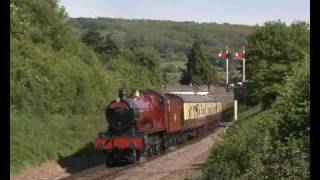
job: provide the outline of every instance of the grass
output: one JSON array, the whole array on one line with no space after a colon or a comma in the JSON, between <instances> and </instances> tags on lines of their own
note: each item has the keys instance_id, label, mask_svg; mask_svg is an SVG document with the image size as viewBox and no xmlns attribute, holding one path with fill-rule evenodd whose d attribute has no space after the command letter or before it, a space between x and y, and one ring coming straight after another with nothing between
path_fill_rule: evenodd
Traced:
<instances>
[{"instance_id":1,"label":"grass","mask_svg":"<svg viewBox=\"0 0 320 180\"><path fill-rule=\"evenodd\" d=\"M169 65L171 65L177 68L178 70L180 68L185 69L186 65L185 67L186 62L184 61L168 61L170 62L165 62L161 63L160 68L163 68Z\"/></svg>"},{"instance_id":2,"label":"grass","mask_svg":"<svg viewBox=\"0 0 320 180\"><path fill-rule=\"evenodd\" d=\"M166 78L168 84L174 84L178 83L181 77L182 71L181 73L180 69L184 69L186 68L185 61L165 61L167 62L163 62L160 66L160 70L161 68L162 72L165 72ZM171 71L170 72L166 72L165 69L169 67L171 67Z\"/></svg>"},{"instance_id":3,"label":"grass","mask_svg":"<svg viewBox=\"0 0 320 180\"><path fill-rule=\"evenodd\" d=\"M16 175L24 168L33 167L49 160L56 160L60 157L65 157L76 153L80 149L86 146L87 142L93 142L98 132L106 129L107 125L102 112L101 115L85 115L77 114L79 115L61 114L48 114L40 115L32 113L13 111L11 111L10 130L11 134L10 139L10 175Z\"/></svg>"}]
</instances>

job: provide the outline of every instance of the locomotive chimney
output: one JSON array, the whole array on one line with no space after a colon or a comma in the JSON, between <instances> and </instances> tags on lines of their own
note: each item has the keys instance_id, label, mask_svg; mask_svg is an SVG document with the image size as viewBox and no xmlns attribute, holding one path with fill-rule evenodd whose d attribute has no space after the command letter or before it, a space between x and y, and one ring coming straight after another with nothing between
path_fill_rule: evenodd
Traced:
<instances>
[{"instance_id":1,"label":"locomotive chimney","mask_svg":"<svg viewBox=\"0 0 320 180\"><path fill-rule=\"evenodd\" d=\"M128 92L126 88L121 88L123 89L119 89L119 97L120 99L124 99L128 97Z\"/></svg>"}]
</instances>

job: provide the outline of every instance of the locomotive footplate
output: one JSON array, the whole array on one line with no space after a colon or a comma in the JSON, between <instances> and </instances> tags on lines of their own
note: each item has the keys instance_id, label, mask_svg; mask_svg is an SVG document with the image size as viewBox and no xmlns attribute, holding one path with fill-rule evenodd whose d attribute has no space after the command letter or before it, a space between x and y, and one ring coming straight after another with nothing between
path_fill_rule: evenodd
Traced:
<instances>
[{"instance_id":1,"label":"locomotive footplate","mask_svg":"<svg viewBox=\"0 0 320 180\"><path fill-rule=\"evenodd\" d=\"M133 149L141 151L143 148L143 137L141 136L118 136L116 137L100 137L96 139L95 144L95 149L98 150L103 150L107 152L111 152L114 149Z\"/></svg>"}]
</instances>

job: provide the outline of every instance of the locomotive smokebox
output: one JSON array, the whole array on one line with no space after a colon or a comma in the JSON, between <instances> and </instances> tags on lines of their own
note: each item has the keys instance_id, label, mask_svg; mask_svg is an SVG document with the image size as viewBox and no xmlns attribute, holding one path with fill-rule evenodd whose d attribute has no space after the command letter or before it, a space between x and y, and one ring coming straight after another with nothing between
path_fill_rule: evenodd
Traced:
<instances>
[{"instance_id":1,"label":"locomotive smokebox","mask_svg":"<svg viewBox=\"0 0 320 180\"><path fill-rule=\"evenodd\" d=\"M128 96L128 90L125 88L121 88L123 89L119 89L119 97L122 101L122 99L126 99Z\"/></svg>"}]
</instances>

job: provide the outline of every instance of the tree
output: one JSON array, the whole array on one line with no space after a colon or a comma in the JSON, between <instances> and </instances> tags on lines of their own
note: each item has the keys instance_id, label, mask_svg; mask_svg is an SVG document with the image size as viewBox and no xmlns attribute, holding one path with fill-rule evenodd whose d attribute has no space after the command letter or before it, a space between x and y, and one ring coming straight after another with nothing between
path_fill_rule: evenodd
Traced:
<instances>
[{"instance_id":1,"label":"tree","mask_svg":"<svg viewBox=\"0 0 320 180\"><path fill-rule=\"evenodd\" d=\"M191 83L197 85L201 85L205 84L208 85L208 89L212 83L216 81L216 73L215 69L211 66L204 56L202 51L201 48L201 42L197 39L196 39L193 44L191 49L188 55L188 60L187 65L186 63L187 68L186 70L182 70L182 76L180 80L181 85L182 84L186 84L187 85Z\"/></svg>"},{"instance_id":2,"label":"tree","mask_svg":"<svg viewBox=\"0 0 320 180\"><path fill-rule=\"evenodd\" d=\"M82 41L89 46L93 48L96 52L101 53L103 40L104 40L103 36L97 31L93 30L89 30L89 31L85 33L82 37Z\"/></svg>"},{"instance_id":3,"label":"tree","mask_svg":"<svg viewBox=\"0 0 320 180\"><path fill-rule=\"evenodd\" d=\"M150 73L149 79L153 85L160 85L162 82L162 78L160 68L160 62L164 61L162 60L158 51L151 47L147 47L149 46L146 47L138 48L135 50L134 51L134 56L132 59L133 62L142 69L144 69L148 72Z\"/></svg>"},{"instance_id":4,"label":"tree","mask_svg":"<svg viewBox=\"0 0 320 180\"><path fill-rule=\"evenodd\" d=\"M310 124L310 75L309 58L305 58L300 62L293 64L293 71L291 75L285 78L286 83L276 101L273 106L277 111L276 115L280 117L278 122L278 126L276 129L275 138L282 140L286 137L292 136L296 138L300 138L304 136L309 136Z\"/></svg>"},{"instance_id":5,"label":"tree","mask_svg":"<svg viewBox=\"0 0 320 180\"><path fill-rule=\"evenodd\" d=\"M261 102L265 107L269 107L275 100L281 91L285 81L285 77L292 71L292 64L305 58L309 50L309 28L307 24L303 22L298 22L289 26L279 21L265 23L263 27L258 27L254 33L248 36L247 53L247 74L252 83L248 85L249 104L256 104Z\"/></svg>"},{"instance_id":6,"label":"tree","mask_svg":"<svg viewBox=\"0 0 320 180\"><path fill-rule=\"evenodd\" d=\"M82 41L93 48L96 52L102 54L115 55L119 53L119 48L118 46L112 38L110 34L103 36L100 33L100 32L94 30L90 30L82 36Z\"/></svg>"},{"instance_id":7,"label":"tree","mask_svg":"<svg viewBox=\"0 0 320 180\"><path fill-rule=\"evenodd\" d=\"M113 56L119 54L120 49L118 45L116 43L112 38L110 34L108 34L104 39L102 43L102 48L101 46L99 50L103 52Z\"/></svg>"},{"instance_id":8,"label":"tree","mask_svg":"<svg viewBox=\"0 0 320 180\"><path fill-rule=\"evenodd\" d=\"M269 110L261 110L258 106L241 111L243 113L239 115L239 119L234 126L229 129L229 133L225 136L224 141L213 148L204 169L204 179L310 179L310 81L310 75L309 58L304 58L303 60L293 64L293 70L291 74L285 78L285 83L280 94ZM226 108L222 115L226 118L230 108Z\"/></svg>"}]
</instances>

